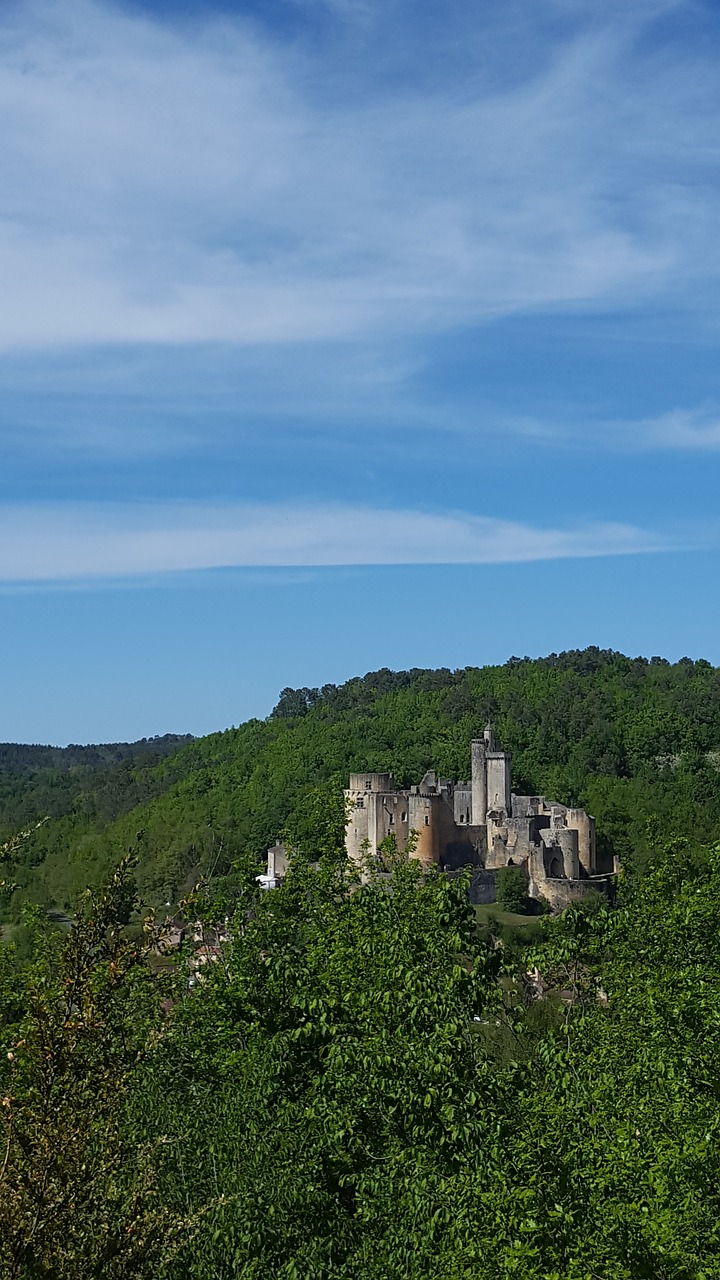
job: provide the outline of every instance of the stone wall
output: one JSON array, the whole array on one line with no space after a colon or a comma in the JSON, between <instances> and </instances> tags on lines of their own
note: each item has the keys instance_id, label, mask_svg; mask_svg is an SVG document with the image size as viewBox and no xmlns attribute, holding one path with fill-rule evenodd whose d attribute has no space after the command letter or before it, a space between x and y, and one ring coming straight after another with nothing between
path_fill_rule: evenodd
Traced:
<instances>
[{"instance_id":1,"label":"stone wall","mask_svg":"<svg viewBox=\"0 0 720 1280\"><path fill-rule=\"evenodd\" d=\"M384 839L394 835L399 852L407 851L410 834L416 832L410 855L426 867L439 866L450 874L466 866L482 867L488 876L478 881L479 901L494 901L494 871L511 863L522 868L530 879L530 896L546 898L556 910L598 888L605 892L605 885L597 879L598 870L611 871L609 866L598 867L594 819L583 810L548 801L543 796L518 796L511 794L511 753L498 750L491 727L487 725L482 740L474 739L471 744L471 781L454 784L428 770L419 785L396 792L391 773L352 773L346 795L348 814L346 845L350 857L361 867L368 857L373 857Z\"/></svg>"},{"instance_id":2,"label":"stone wall","mask_svg":"<svg viewBox=\"0 0 720 1280\"><path fill-rule=\"evenodd\" d=\"M613 891L612 880L608 877L599 877L592 879L545 879L538 887L540 894L550 905L554 913L560 912L572 903L598 892L603 893L610 899Z\"/></svg>"},{"instance_id":3,"label":"stone wall","mask_svg":"<svg viewBox=\"0 0 720 1280\"><path fill-rule=\"evenodd\" d=\"M488 812L502 810L509 814L511 810L511 787L510 782L511 760L509 753L497 752L487 753L487 804Z\"/></svg>"},{"instance_id":4,"label":"stone wall","mask_svg":"<svg viewBox=\"0 0 720 1280\"><path fill-rule=\"evenodd\" d=\"M453 790L453 807L455 824L464 826L479 825L474 821L473 795L471 787L460 784L456 784Z\"/></svg>"},{"instance_id":5,"label":"stone wall","mask_svg":"<svg viewBox=\"0 0 720 1280\"><path fill-rule=\"evenodd\" d=\"M267 853L267 876L275 880L281 880L286 876L288 867L288 855L286 847L282 842L276 841L275 845L270 848Z\"/></svg>"},{"instance_id":6,"label":"stone wall","mask_svg":"<svg viewBox=\"0 0 720 1280\"><path fill-rule=\"evenodd\" d=\"M345 843L349 858L358 866L363 856L363 846L368 838L368 819L367 794L359 794L355 791L346 790L345 794L347 807L347 821Z\"/></svg>"},{"instance_id":7,"label":"stone wall","mask_svg":"<svg viewBox=\"0 0 720 1280\"><path fill-rule=\"evenodd\" d=\"M470 902L474 905L484 905L496 903L497 898L497 889L496 884L497 872L481 868L473 873L468 892Z\"/></svg>"},{"instance_id":8,"label":"stone wall","mask_svg":"<svg viewBox=\"0 0 720 1280\"><path fill-rule=\"evenodd\" d=\"M472 824L476 826L485 824L487 813L487 775L486 754L487 748L484 740L472 740L471 745L471 816Z\"/></svg>"},{"instance_id":9,"label":"stone wall","mask_svg":"<svg viewBox=\"0 0 720 1280\"><path fill-rule=\"evenodd\" d=\"M440 830L441 812L444 802L441 797L435 796L415 794L411 792L407 799L409 829L416 832L415 846L410 855L424 866L437 865L440 859L441 839Z\"/></svg>"}]
</instances>

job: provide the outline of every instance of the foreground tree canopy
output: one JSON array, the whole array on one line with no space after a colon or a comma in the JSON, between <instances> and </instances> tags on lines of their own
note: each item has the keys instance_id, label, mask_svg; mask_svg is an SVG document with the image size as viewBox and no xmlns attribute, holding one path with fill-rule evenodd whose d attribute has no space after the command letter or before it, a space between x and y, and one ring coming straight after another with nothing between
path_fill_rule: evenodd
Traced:
<instances>
[{"instance_id":1,"label":"foreground tree canopy","mask_svg":"<svg viewBox=\"0 0 720 1280\"><path fill-rule=\"evenodd\" d=\"M3 1034L0 1094L5 1128L0 1176L0 1261L7 1276L284 1277L368 1280L522 1277L526 1280L701 1280L720 1275L720 1112L720 853L661 846L645 875L625 877L619 910L570 911L542 924L543 938L532 954L480 937L462 885L400 861L390 878L359 886L328 832L315 869L298 856L284 886L259 898L252 875L239 870L235 923L191 988L185 963L163 969L152 952L127 937L134 892L126 863L69 934L52 933L37 919L33 960L19 972L6 946L0 988ZM201 893L187 905L192 917L225 918L228 902ZM529 1003L523 977L529 967L543 978L545 996Z\"/></svg>"}]
</instances>

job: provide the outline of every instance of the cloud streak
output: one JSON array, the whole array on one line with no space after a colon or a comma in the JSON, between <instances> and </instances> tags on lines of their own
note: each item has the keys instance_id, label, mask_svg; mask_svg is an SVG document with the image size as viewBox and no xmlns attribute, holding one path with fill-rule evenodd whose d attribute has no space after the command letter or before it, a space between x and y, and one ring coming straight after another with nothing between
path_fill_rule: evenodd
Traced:
<instances>
[{"instance_id":1,"label":"cloud streak","mask_svg":"<svg viewBox=\"0 0 720 1280\"><path fill-rule=\"evenodd\" d=\"M642 553L667 548L668 540L630 525L615 523L588 524L568 529L543 529L511 521L458 512L442 513L333 505L320 506L241 504L224 506L87 504L54 506L37 504L0 507L0 582L20 582L119 577L227 567L315 566L424 564L493 564Z\"/></svg>"},{"instance_id":2,"label":"cloud streak","mask_svg":"<svg viewBox=\"0 0 720 1280\"><path fill-rule=\"evenodd\" d=\"M278 343L430 331L524 310L636 304L638 298L693 289L720 271L718 208L710 195L720 111L712 75L696 67L691 94L683 61L629 60L638 25L610 7L606 21L542 40L535 59L504 83L491 77L494 50L509 38L500 16L473 31L470 7L462 20L479 50L477 75L439 74L431 41L416 51L422 75L379 85L330 48L324 64L300 42L292 48L244 23L214 20L191 32L91 0L28 0L0 22L0 164L4 177L0 201L0 349L118 343ZM353 92L336 91L345 69ZM661 6L638 6L646 21Z\"/></svg>"},{"instance_id":3,"label":"cloud streak","mask_svg":"<svg viewBox=\"0 0 720 1280\"><path fill-rule=\"evenodd\" d=\"M578 442L576 418L571 422L529 417L498 417L496 430L545 443L549 447L566 451L574 444L600 443L604 449L623 454L669 453L674 452L692 454L720 451L720 414L711 404L691 407L676 407L654 416L596 421L590 417L583 425L583 435Z\"/></svg>"},{"instance_id":4,"label":"cloud streak","mask_svg":"<svg viewBox=\"0 0 720 1280\"><path fill-rule=\"evenodd\" d=\"M635 447L641 450L675 450L689 452L720 451L720 414L706 407L692 408L677 408L651 418L643 419L634 424L624 424L624 434L629 436Z\"/></svg>"}]
</instances>

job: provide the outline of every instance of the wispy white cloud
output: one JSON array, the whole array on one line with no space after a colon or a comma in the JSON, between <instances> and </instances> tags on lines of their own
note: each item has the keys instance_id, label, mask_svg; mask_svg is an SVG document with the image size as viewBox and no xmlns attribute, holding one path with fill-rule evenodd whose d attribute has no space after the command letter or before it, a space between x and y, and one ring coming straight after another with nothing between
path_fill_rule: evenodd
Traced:
<instances>
[{"instance_id":1,"label":"wispy white cloud","mask_svg":"<svg viewBox=\"0 0 720 1280\"><path fill-rule=\"evenodd\" d=\"M674 450L690 452L713 451L720 450L720 413L708 407L693 408L676 408L654 417L639 420L635 423L624 424L623 436L630 446L642 450Z\"/></svg>"},{"instance_id":2,"label":"wispy white cloud","mask_svg":"<svg viewBox=\"0 0 720 1280\"><path fill-rule=\"evenodd\" d=\"M192 349L163 346L103 347L97 350L7 353L0 357L0 433L5 451L34 456L67 451L79 457L146 459L153 457L190 454L223 444L249 430L266 440L310 426L315 434L335 432L349 424L362 424L362 429L429 429L455 424L457 409L439 410L412 387L419 365L402 344L329 342L248 348L208 343Z\"/></svg>"},{"instance_id":3,"label":"wispy white cloud","mask_svg":"<svg viewBox=\"0 0 720 1280\"><path fill-rule=\"evenodd\" d=\"M495 47L508 39L499 10L478 35L477 73L456 83L455 68L439 74L431 41L417 52L434 76L386 80L381 93L352 69L353 93L338 93L343 67L325 65L301 43L291 48L238 21L211 21L191 31L124 12L99 0L28 0L0 19L0 172L1 347L110 343L278 343L432 329L533 308L621 305L662 292L700 288L720 270L720 213L713 192L720 111L713 68L696 67L690 84L683 56L643 61L632 54L637 28L662 6L643 4L625 18L616 5L561 40L549 34L527 66L504 84L489 74Z\"/></svg>"},{"instance_id":4,"label":"wispy white cloud","mask_svg":"<svg viewBox=\"0 0 720 1280\"><path fill-rule=\"evenodd\" d=\"M21 505L0 507L0 582L62 580L161 573L233 566L308 566L404 564L486 564L642 553L667 547L667 539L630 525L611 523L588 524L566 529L538 528L511 521L458 512L442 513L346 506L253 505L84 505Z\"/></svg>"},{"instance_id":5,"label":"wispy white cloud","mask_svg":"<svg viewBox=\"0 0 720 1280\"><path fill-rule=\"evenodd\" d=\"M627 454L660 453L672 451L689 453L714 452L720 450L720 413L712 404L690 407L676 407L652 416L621 419L597 419L588 415L584 420L569 416L559 419L499 415L490 429L545 443L549 447L566 451L570 448L600 445L605 450Z\"/></svg>"}]
</instances>

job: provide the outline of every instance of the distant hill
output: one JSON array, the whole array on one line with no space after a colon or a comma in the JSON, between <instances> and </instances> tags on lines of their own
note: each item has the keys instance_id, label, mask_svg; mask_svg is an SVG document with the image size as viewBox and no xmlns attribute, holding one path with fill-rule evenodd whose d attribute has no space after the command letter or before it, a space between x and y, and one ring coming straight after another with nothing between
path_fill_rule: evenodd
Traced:
<instances>
[{"instance_id":1,"label":"distant hill","mask_svg":"<svg viewBox=\"0 0 720 1280\"><path fill-rule=\"evenodd\" d=\"M71 814L84 814L87 821L106 823L135 807L155 792L156 786L151 774L154 766L165 757L176 753L180 746L193 740L191 735L167 734L134 742L80 746L74 744L64 748L54 746L0 743L0 840L46 817L57 820Z\"/></svg>"},{"instance_id":2,"label":"distant hill","mask_svg":"<svg viewBox=\"0 0 720 1280\"><path fill-rule=\"evenodd\" d=\"M6 918L15 918L28 899L67 909L84 885L97 881L120 854L144 831L139 879L143 893L156 902L174 901L201 873L228 874L234 859L249 850L259 856L280 831L309 843L349 770L391 770L402 785L417 781L430 766L451 779L469 775L469 741L491 717L501 743L513 752L513 789L584 806L597 817L600 839L625 859L641 864L658 835L704 843L720 838L720 670L703 661L634 658L592 647L532 660L513 658L503 665L478 668L373 672L338 686L283 691L271 716L196 740L151 739L142 743L82 748L0 747L0 835L49 815L51 820L35 833L4 877L18 886L0 904Z\"/></svg>"},{"instance_id":3,"label":"distant hill","mask_svg":"<svg viewBox=\"0 0 720 1280\"><path fill-rule=\"evenodd\" d=\"M55 770L61 772L94 771L109 768L119 763L129 760L139 761L148 758L154 759L171 753L183 744L193 740L193 735L165 734L128 743L97 744L83 745L71 744L65 747L32 744L0 743L0 775L6 774L17 776L44 770Z\"/></svg>"}]
</instances>

